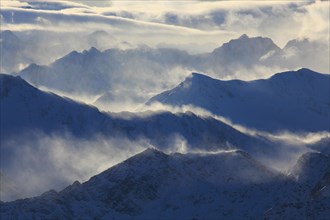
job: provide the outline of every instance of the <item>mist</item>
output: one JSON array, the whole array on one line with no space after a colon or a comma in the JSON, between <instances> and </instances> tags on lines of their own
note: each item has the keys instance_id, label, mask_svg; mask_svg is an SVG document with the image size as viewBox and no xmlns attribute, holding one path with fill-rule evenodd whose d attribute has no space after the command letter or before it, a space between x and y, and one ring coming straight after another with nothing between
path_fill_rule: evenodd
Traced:
<instances>
[{"instance_id":1,"label":"mist","mask_svg":"<svg viewBox=\"0 0 330 220\"><path fill-rule=\"evenodd\" d=\"M32 63L47 65L74 50L79 51L88 50L91 46L101 50L113 48L127 49L146 45L152 48L176 48L196 54L211 52L216 48L234 38L247 34L252 37L257 36L270 37L280 48L284 48L288 41L295 39L309 39L320 44L321 48L313 46L314 53L306 59L301 58L298 66L294 64L294 68L299 68L302 63L308 68L323 72L329 72L328 60L330 55L326 50L329 46L329 19L328 2L253 2L242 5L232 1L198 2L153 2L113 2L109 4L93 5L69 1L35 2L5 1L0 14L2 30L11 30L22 39L20 53L15 55L16 61L9 65L13 56L2 65L1 72L9 73L18 71ZM249 70L235 69L229 73L216 72L219 77L237 77L252 74L257 67ZM280 65L273 68L283 70L288 68ZM270 73L265 65L262 72ZM203 71L212 75L212 71ZM296 64L296 61L289 61Z\"/></svg>"},{"instance_id":2,"label":"mist","mask_svg":"<svg viewBox=\"0 0 330 220\"><path fill-rule=\"evenodd\" d=\"M195 71L220 80L246 80L267 79L276 73L303 68L308 68L330 75L329 18L329 2L307 1L252 1L245 4L235 1L135 1L32 1L1 1L0 21L1 25L0 43L1 55L0 72L19 76L38 89L72 99L67 102L50 94L38 96L40 91L25 85L9 91L11 85L5 85L2 99L11 105L1 117L9 120L3 124L10 134L1 141L0 168L0 201L8 201L37 196L52 189L59 191L76 181L83 182L148 148L156 148L168 154L208 154L229 153L243 150L270 169L286 175L302 154L309 152L320 152L329 155L330 132L295 132L283 130L272 133L250 128L233 122L229 119L192 105L184 105L179 107L155 103L147 105L147 101L154 96L177 86ZM324 113L322 108L313 103L313 97L306 97L307 102L313 107L312 111ZM73 100L98 107L93 109L75 104ZM33 131L34 122L42 131ZM258 122L263 122L261 115L255 114ZM196 91L202 93L201 89L198 84ZM304 99L295 94L299 102Z\"/></svg>"},{"instance_id":3,"label":"mist","mask_svg":"<svg viewBox=\"0 0 330 220\"><path fill-rule=\"evenodd\" d=\"M191 112L201 117L211 117L222 122L244 134L266 140L271 143L276 149L276 155L266 155L262 153L253 156L264 164L265 164L269 167L280 172L285 173L293 166L301 155L308 152L323 151L327 154L326 149L323 149L323 141L330 140L330 132L326 131L320 132L300 132L280 131L272 133L246 127L245 126L233 123L230 119L212 113L205 109L191 105L174 106L161 104L162 103L154 103L150 105L141 106L138 110L143 111L147 111L143 114L152 114L156 111L168 111L174 113L182 113ZM206 153L202 150L194 149L190 149L188 144L179 136L178 136L175 147L171 150L183 153ZM228 146L228 149L238 150L237 146Z\"/></svg>"},{"instance_id":4,"label":"mist","mask_svg":"<svg viewBox=\"0 0 330 220\"><path fill-rule=\"evenodd\" d=\"M147 140L142 139L133 142L124 138L109 138L107 139L103 136L96 136L90 139L77 139L69 134L61 135L46 135L39 132L22 135L5 143L1 142L1 177L1 201L9 201L21 198L36 196L51 189L60 190L77 180L81 182L87 181L91 177L99 173L124 160L150 146Z\"/></svg>"},{"instance_id":5,"label":"mist","mask_svg":"<svg viewBox=\"0 0 330 220\"><path fill-rule=\"evenodd\" d=\"M42 193L51 189L60 190L77 180L81 182L87 181L91 177L117 164L143 150L149 147L159 148L151 144L151 141L143 137L137 139L133 141L124 136L118 137L107 137L103 135L96 135L92 137L81 138L73 137L70 133L52 134L47 135L40 132L27 132L29 133L19 135L1 144L1 185L2 183L1 198L2 201L9 201L21 198L40 195ZM226 118L215 115L206 110L189 105L180 107L173 107L157 103L150 106L144 106L135 113L120 113L113 115L128 120L133 116L144 117L148 117L163 111L169 111L173 113L181 113L192 112L202 118L211 117L224 123L247 135L256 137L269 141L275 149L277 155L271 155L265 154L261 148L260 153L251 155L256 159L270 168L285 174L296 162L299 157L304 153L318 150L309 147L313 144L317 144L323 139L330 138L330 132L310 133L296 133L284 131L274 134L247 128L243 126L235 124ZM239 150L241 149L229 143L225 150L208 150L191 147L186 139L179 134L175 134L169 137L168 146L161 149L166 153L179 153L208 154Z\"/></svg>"}]
</instances>

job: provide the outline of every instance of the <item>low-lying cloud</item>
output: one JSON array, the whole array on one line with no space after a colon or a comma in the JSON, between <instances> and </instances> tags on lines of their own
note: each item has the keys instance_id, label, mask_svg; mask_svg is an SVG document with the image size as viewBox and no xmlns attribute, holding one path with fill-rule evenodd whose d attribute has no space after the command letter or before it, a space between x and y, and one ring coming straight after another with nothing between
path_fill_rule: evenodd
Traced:
<instances>
[{"instance_id":1,"label":"low-lying cloud","mask_svg":"<svg viewBox=\"0 0 330 220\"><path fill-rule=\"evenodd\" d=\"M15 72L32 63L47 65L74 50L81 51L94 46L102 50L113 48L123 49L140 47L144 45L155 48L172 47L195 53L209 52L231 39L242 35L271 37L281 48L290 40L297 38L308 38L320 43L321 47L315 51L315 59L312 63L302 62L307 65L324 70L329 70L329 63L319 68L317 60L327 61L329 57L326 48L329 44L329 2L255 2L244 4L236 2L162 2L135 3L124 1L107 2L100 7L95 2L75 1L79 3L63 1L43 2L3 1L0 16L2 30L12 30L23 40L19 43L26 46L17 48L18 44L14 42L9 49L10 53L5 63L11 63L6 68L0 67L3 72ZM150 146L149 140L142 139L133 142L125 138L114 138L96 137L89 139L78 139L68 135L46 135L39 133L30 133L1 145L1 177L6 177L6 186L11 189L9 194L1 190L1 201L37 195L51 188L58 190L76 180L83 181L146 148ZM233 123L227 119L213 114L203 109L192 106L175 107L158 104L140 107L147 99L160 92L173 87L182 81L193 70L181 65L169 68L150 62L141 63L138 58L122 68L121 74L114 82L111 91L114 98L103 105L95 102L102 94L77 94L43 88L98 106L104 111L134 111L151 110L143 115L153 114L157 111L185 112L190 111L204 117L212 117L225 123L245 134L266 139L281 146L280 158L258 158L273 168L280 170L284 170L291 166L301 154L310 150L307 146L329 138L329 132L315 133L292 133L285 131L274 134L250 129ZM274 73L288 70L287 66L271 66L255 65L250 68L238 67L228 74L220 69L216 72L207 73L217 78L228 79L238 78L248 80L268 77ZM177 134L173 139L173 146L166 151L184 153L204 151L191 150L185 139ZM288 59L298 51L288 49L283 57ZM228 149L235 149L235 146L228 146Z\"/></svg>"},{"instance_id":2,"label":"low-lying cloud","mask_svg":"<svg viewBox=\"0 0 330 220\"><path fill-rule=\"evenodd\" d=\"M317 150L309 147L312 145L319 145L324 140L330 140L330 132L298 132L298 133L286 131L281 131L274 133L267 132L249 128L238 124L233 123L230 119L214 114L202 108L191 105L175 106L166 105L159 103L153 103L153 104L139 108L140 111L144 110L145 111L149 110L149 114L153 114L153 111L169 111L173 113L179 113L192 112L197 115L203 117L212 117L222 122L247 135L264 139L272 143L273 146L277 148L277 156L262 155L262 152L257 159L272 168L285 173L289 168L293 166L299 157L304 153ZM190 152L200 152L197 150L189 150L184 141L179 136L178 141L177 150L185 153ZM228 146L228 149L236 149L236 146Z\"/></svg>"},{"instance_id":3,"label":"low-lying cloud","mask_svg":"<svg viewBox=\"0 0 330 220\"><path fill-rule=\"evenodd\" d=\"M4 201L27 197L35 196L51 189L60 190L72 183L76 180L81 181L87 181L90 177L99 173L120 162L150 146L149 142L143 139L133 142L124 138L111 138L107 139L103 136L95 137L91 139L78 139L68 134L64 135L46 135L39 132L23 135L6 143L2 143L1 150L1 171L2 181L1 200Z\"/></svg>"},{"instance_id":4,"label":"low-lying cloud","mask_svg":"<svg viewBox=\"0 0 330 220\"><path fill-rule=\"evenodd\" d=\"M38 132L32 133L19 136L5 143L1 143L1 171L2 181L1 200L5 201L32 196L38 195L50 189L60 190L72 183L76 180L81 181L86 181L92 176L97 174L149 147L157 147L151 145L148 139L142 138L132 141L124 137L117 137L107 138L103 136L97 136L82 138L76 138L69 134L54 134L48 135ZM157 103L139 110L150 110L140 113L138 113L139 117L147 117L154 114L158 111L162 111L166 110L174 113L191 112L201 117L212 117L231 126L241 132L248 135L264 139L272 143L272 146L276 147L276 156L272 155L261 154L255 158L269 167L278 171L285 172L293 166L301 154L313 150L307 146L317 143L323 139L330 137L329 132L315 133L295 133L283 132L275 134L255 130L234 124L227 119L213 114L203 109L192 106L172 107ZM186 139L179 134L175 134L170 137L171 141L170 145L163 150L167 153L198 153L202 154L215 153L218 151L208 151L204 149L191 148ZM129 120L131 114L120 113L116 117L123 117ZM237 150L238 148L228 143L227 150Z\"/></svg>"}]
</instances>

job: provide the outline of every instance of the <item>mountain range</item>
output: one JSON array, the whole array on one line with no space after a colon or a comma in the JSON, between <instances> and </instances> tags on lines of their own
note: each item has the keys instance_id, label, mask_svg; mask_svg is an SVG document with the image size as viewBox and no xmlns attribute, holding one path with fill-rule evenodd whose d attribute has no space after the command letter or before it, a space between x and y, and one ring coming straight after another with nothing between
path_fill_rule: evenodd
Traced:
<instances>
[{"instance_id":1,"label":"mountain range","mask_svg":"<svg viewBox=\"0 0 330 220\"><path fill-rule=\"evenodd\" d=\"M0 74L1 128L1 174L7 182L12 182L12 178L16 174L11 172L12 168L17 166L17 152L22 151L27 143L26 138L28 138L32 152L39 149L39 138L44 137L62 137L71 136L77 140L93 140L101 137L106 141L114 138L125 139L136 142L144 138L150 144L164 151L195 152L219 151L237 149L245 151L258 160L263 162L281 160L284 152L286 157L290 158L294 155L307 149L319 151L328 154L328 137L315 143L302 145L297 148L291 148L291 144L286 144L264 136L256 135L237 130L230 125L210 116L203 116L191 112L173 113L165 111L152 112L148 111L137 113L124 112L120 113L112 113L102 112L92 106L77 102L71 99L37 89L18 76ZM172 105L187 104L199 105L195 103L186 103L187 100L204 100L210 103L221 102L221 99L213 99L215 94L229 98L236 97L226 90L229 86L223 86L228 83L241 88L254 82L224 81L219 81L200 74L192 74L173 91L164 93L151 99L150 104L161 96L167 97L170 93L169 100L177 100L178 103L163 103ZM298 78L294 75L301 75L300 71L278 74L273 77L282 77L281 81L286 81L294 76L298 86L299 81L317 83L325 76L306 70L301 70L305 76L305 71L313 76L313 80L307 80L303 77ZM18 189L5 188L9 191L2 191L2 198L12 198L13 194L17 195ZM310 94L320 94L316 97L322 100L322 86L316 87L312 83L310 87L316 90ZM22 155L20 169L28 167L23 161L31 155ZM297 87L301 90L306 92L306 88ZM190 93L193 99L186 99ZM199 106L211 110L208 106ZM43 156L36 153L34 157ZM257 98L259 94L252 90L255 94ZM259 80L263 83L268 80ZM64 145L64 149L70 149ZM36 160L42 162L41 158ZM74 149L79 150L79 146ZM268 88L264 85L264 89Z\"/></svg>"},{"instance_id":2,"label":"mountain range","mask_svg":"<svg viewBox=\"0 0 330 220\"><path fill-rule=\"evenodd\" d=\"M265 158L280 156L282 146L278 147L276 142L272 142L263 137L255 136L243 133L212 117L197 115L191 112L175 113L164 111L153 112L149 111L137 113L124 112L120 113L112 113L100 112L97 108L51 93L37 89L19 77L1 74L0 78L1 146L1 175L11 183L16 174L11 170L14 168L33 172L44 163L43 155L39 153L41 148L46 151L53 150L50 142L40 143L40 139L55 138L55 146L59 145L61 139L69 137L77 142L100 139L106 142L115 139L122 139L137 143L141 140L166 151L214 151L234 149L242 149L257 157ZM2 190L2 198L13 198L18 189L13 190L9 188L8 194ZM69 151L73 149L79 151L79 145L65 146L65 142L63 150ZM27 152L32 152L36 168L29 168L31 153ZM86 150L97 151L98 147L90 146ZM119 147L113 147L118 151L125 151ZM16 158L20 156L19 164ZM13 196L11 192L15 192Z\"/></svg>"},{"instance_id":3,"label":"mountain range","mask_svg":"<svg viewBox=\"0 0 330 220\"><path fill-rule=\"evenodd\" d=\"M37 197L1 204L0 213L2 218L24 219L29 218L45 219L80 218L119 219L152 219L156 218L165 219L195 219L204 218L211 219L215 218L230 219L264 218L271 219L285 218L294 219L326 219L330 212L329 196L325 191L329 191L329 184L325 179L330 174L319 171L318 175L302 171L295 167L294 175L297 179L275 173L252 158L247 153L240 151L230 151L213 154L181 154L177 153L169 155L154 149L148 149L93 177L82 184L77 181L60 192L51 190ZM329 171L329 157L321 154L310 153L302 156L296 166ZM313 185L307 185L305 179L312 180Z\"/></svg>"},{"instance_id":4,"label":"mountain range","mask_svg":"<svg viewBox=\"0 0 330 220\"><path fill-rule=\"evenodd\" d=\"M133 48L133 46L126 42L123 42L119 40L105 31L97 31L85 34L79 34L80 40L77 42L75 34L66 33L59 33L52 31L48 32L38 31L36 30L24 32L16 31L4 30L0 32L0 43L2 62L0 68L0 72L5 73L10 73L19 71L34 63L37 63L41 65L46 65L61 57L62 57L74 50L82 49L80 48L98 47L99 49L116 48L124 49ZM63 39L65 39L66 44L63 44Z\"/></svg>"},{"instance_id":5,"label":"mountain range","mask_svg":"<svg viewBox=\"0 0 330 220\"><path fill-rule=\"evenodd\" d=\"M119 113L111 113L101 112L95 107L74 101L73 100L50 93L42 91L34 87L19 77L0 74L1 90L1 141L4 143L17 136L17 133L38 133L38 131L49 135L64 132L69 132L73 135L79 138L87 136L103 135L108 137L113 136L123 136L131 138L134 140L142 137L150 139L154 145L164 149L173 144L172 140L177 134L186 140L188 145L194 148L222 149L231 146L251 146L268 145L262 140L242 133L222 122L211 117L203 117L190 112L174 114L168 111L132 113L127 112Z\"/></svg>"},{"instance_id":6,"label":"mountain range","mask_svg":"<svg viewBox=\"0 0 330 220\"><path fill-rule=\"evenodd\" d=\"M296 71L279 72L270 77L253 80L224 80L223 78L234 78L239 71L253 74L256 69L294 69L303 66L329 71L327 48L316 42L305 39L297 39L290 41L281 49L270 38L241 36L228 42L208 53L193 55L181 50L170 48L152 48L142 45L135 47L127 42L120 42L105 32L96 32L83 37L83 43L100 47L111 44L116 46L102 51L94 47L81 52L73 51L60 58L59 54L72 48L63 48L55 42L29 50L35 44L27 45L19 32L2 31L0 37L3 65L0 71L9 73L0 75L0 219L214 219L327 219L330 214L330 159L329 155L330 107L330 75L303 68ZM135 112L107 112L97 107L103 106L122 110L125 103L137 107ZM47 59L58 56L56 60L48 65L33 64L43 56L39 50L47 54L47 50L51 50ZM67 97L62 94L97 97L96 101L88 104ZM187 77L186 71L196 70ZM32 64L24 69L20 69L27 64Z\"/></svg>"},{"instance_id":7,"label":"mountain range","mask_svg":"<svg viewBox=\"0 0 330 220\"><path fill-rule=\"evenodd\" d=\"M195 73L188 77L176 87L153 97L146 104L160 103L173 106L191 105L205 109L213 113L230 119L233 123L260 130L274 132L285 131L300 132L307 131L311 132L326 131L330 130L329 124L330 118L329 105L330 95L329 91L330 85L330 75L317 73L308 69L299 69L301 70L278 73L267 79L256 80L252 81L233 80L225 81L215 79L201 74Z\"/></svg>"},{"instance_id":8,"label":"mountain range","mask_svg":"<svg viewBox=\"0 0 330 220\"><path fill-rule=\"evenodd\" d=\"M271 74L273 70L294 69L302 66L309 67L322 72L328 72L330 68L327 64L328 54L325 47L319 43L307 39L303 40L292 40L281 50L270 38L258 37L250 37L243 35L240 37L232 40L215 49L211 53L197 54L193 55L181 50L169 48L151 48L147 46L142 46L125 50L114 48L101 51L94 47L81 52L73 51L47 65L32 64L16 73L33 85L71 94L105 95L112 94L111 98L102 101L103 104L117 101L124 102L143 103L153 94L158 93L175 85L187 76L187 72L194 71L207 73L217 78L230 78L241 77L248 78L249 73L263 70L263 74Z\"/></svg>"}]
</instances>

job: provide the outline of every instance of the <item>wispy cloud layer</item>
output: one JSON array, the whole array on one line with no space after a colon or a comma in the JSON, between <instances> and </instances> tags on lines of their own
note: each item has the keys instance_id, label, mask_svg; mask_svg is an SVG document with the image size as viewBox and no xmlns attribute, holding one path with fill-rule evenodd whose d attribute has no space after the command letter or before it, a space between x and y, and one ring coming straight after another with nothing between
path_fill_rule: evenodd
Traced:
<instances>
[{"instance_id":1,"label":"wispy cloud layer","mask_svg":"<svg viewBox=\"0 0 330 220\"><path fill-rule=\"evenodd\" d=\"M103 137L97 137L87 140L81 139L77 139L68 134L64 135L53 135L49 136L39 132L35 133L31 132L7 143L1 143L7 147L12 148L12 157L8 158L1 157L1 176L7 179L1 179L1 186L5 187L0 192L0 198L4 201L27 197L35 196L51 189L60 190L64 187L72 183L76 180L81 181L86 181L91 177L126 159L149 146L148 141L142 139L134 142L124 138L118 138L106 139ZM11 186L15 193L5 188ZM20 146L19 150L16 146ZM20 158L19 160L14 158Z\"/></svg>"},{"instance_id":2,"label":"wispy cloud layer","mask_svg":"<svg viewBox=\"0 0 330 220\"><path fill-rule=\"evenodd\" d=\"M70 76L75 83L78 79L85 94L80 90L71 93L44 87L42 89L73 97L98 106L105 110L119 111L166 110L173 112L182 112L191 111L201 116L209 116L226 123L244 134L260 137L290 148L283 152L283 161L269 161L277 169L286 168L294 162L297 156L308 150L307 146L329 138L329 132L325 133L296 134L286 132L275 134L258 131L234 124L227 119L193 106L185 106L178 108L157 104L144 109L136 108L154 95L178 84L193 71L200 70L194 64L206 57L207 53L231 39L247 34L251 37L257 36L270 37L281 49L293 38L301 41L292 41L281 53L269 60L274 66L261 65L241 66L234 63L231 71L219 68L212 72L205 69L206 74L215 76L222 79L238 78L248 80L267 77L276 72L287 70L292 67L281 63L290 63L293 68L300 67L301 63L316 70L329 70L329 13L330 1L324 1L107 1L64 0L46 1L6 0L1 2L0 20L1 30L11 30L16 34L9 36L8 48L4 47L3 34L0 40L1 52L6 51L6 57L2 53L1 62L6 62L7 68L1 67L0 71L11 73L22 69L32 63L51 65L44 68L50 70L54 65L54 61L74 50L81 51L94 46L102 51L113 47L120 50L107 51L110 55L93 63L89 55L91 50L80 53L74 52L72 58L64 61L55 78L59 81L51 81L51 85L63 85L65 81L72 90L74 84L64 77ZM88 140L79 140L70 136L48 136L40 134L15 139L9 146L20 146L18 151L13 152L15 161L6 162L7 158L1 158L1 170L6 164L9 176L19 189L26 188L26 195L34 195L52 187L58 189L76 180L84 181L91 176L117 163L149 146L149 141L143 139L133 142L126 139L112 139L96 138ZM179 137L173 139L173 148L168 151L187 153L191 151L184 138ZM202 54L192 56L183 51L165 52L155 49L165 47L178 48L189 52ZM100 77L90 88L82 84L83 78L87 81L92 81L85 75ZM102 83L106 83L110 79L103 90L88 94L87 90L93 87L100 89ZM103 107L101 102L93 102L102 95L107 95ZM216 63L229 56L226 52ZM111 53L128 53L117 57ZM261 61L272 56L268 52ZM232 58L240 61L237 52ZM139 48L136 50L121 50L127 48ZM83 57L82 62L74 57ZM85 62L86 68L74 68L81 67ZM96 70L105 74L95 74ZM181 58L186 64L179 63ZM312 42L304 41L306 37ZM58 77L63 73L64 78Z\"/></svg>"},{"instance_id":3,"label":"wispy cloud layer","mask_svg":"<svg viewBox=\"0 0 330 220\"><path fill-rule=\"evenodd\" d=\"M129 34L131 41L137 41L152 45L162 43L165 38L167 43L202 42L207 43L211 42L220 44L231 38L239 36L244 33L254 36L259 35L270 37L277 43L282 46L290 39L307 37L314 39L329 40L329 2L274 1L247 1L243 3L235 1L212 1L208 2L194 1L112 1L99 1L91 6L91 2L79 1L75 2L61 1L50 1L45 2L37 1L28 2L5 1L2 6L1 15L3 28L19 30L38 29L70 31L104 29L110 31L123 37Z\"/></svg>"},{"instance_id":4,"label":"wispy cloud layer","mask_svg":"<svg viewBox=\"0 0 330 220\"><path fill-rule=\"evenodd\" d=\"M82 51L92 46L102 50L117 47L131 48L140 45L147 45L151 47L173 47L188 51L190 53L201 53L210 52L224 43L243 34L247 34L251 37L256 36L270 37L279 47L284 47L290 39L307 39L316 41L325 46L325 54L329 45L329 13L330 2L298 1L246 1L242 2L232 1L78 1L66 1L62 0L54 1L2 1L0 14L1 30L12 30L24 40L24 44L31 45L35 48L42 48L28 61L14 64L17 68L5 69L0 70L7 72L17 71L31 63L48 64L74 50ZM92 34L101 31L108 34L100 40L90 40ZM262 68L255 67L254 75L261 76L265 72ZM321 71L312 65L307 65L313 69ZM283 68L276 68L276 71L283 71ZM326 72L327 68L321 68L322 72ZM243 75L240 70L236 75ZM35 41L39 41L36 47ZM39 54L39 58L33 59ZM325 56L325 61L329 58ZM316 57L322 57L322 54ZM319 53L318 49L315 53Z\"/></svg>"}]
</instances>

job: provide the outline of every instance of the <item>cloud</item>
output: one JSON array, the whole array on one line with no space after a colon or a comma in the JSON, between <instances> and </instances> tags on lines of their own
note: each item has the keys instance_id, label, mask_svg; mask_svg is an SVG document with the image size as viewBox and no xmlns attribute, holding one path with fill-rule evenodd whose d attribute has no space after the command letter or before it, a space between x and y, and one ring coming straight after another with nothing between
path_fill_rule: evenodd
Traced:
<instances>
[{"instance_id":1,"label":"cloud","mask_svg":"<svg viewBox=\"0 0 330 220\"><path fill-rule=\"evenodd\" d=\"M38 132L29 132L5 143L2 142L1 149L1 175L5 176L7 180L6 188L13 188L16 190L10 191L1 190L1 200L4 201L27 197L35 196L51 189L60 190L64 187L72 183L76 180L81 181L86 181L92 176L97 174L122 161L150 146L148 141L141 139L133 142L123 138L107 138L99 136L89 139L78 139L68 134L62 135L48 135Z\"/></svg>"},{"instance_id":2,"label":"cloud","mask_svg":"<svg viewBox=\"0 0 330 220\"><path fill-rule=\"evenodd\" d=\"M276 133L271 133L254 129L249 128L238 124L233 123L231 120L225 117L214 114L207 110L200 107L197 107L193 105L189 105L175 106L167 105L157 102L150 105L144 105L137 109L138 112L145 111L155 112L160 111L168 111L176 114L179 113L192 112L198 116L205 117L211 117L216 119L226 124L243 133L253 136L261 136L268 139L272 141L280 141L296 145L312 144L320 141L325 138L330 138L330 132L307 132L303 133L301 132L297 133L286 131L280 131Z\"/></svg>"},{"instance_id":3,"label":"cloud","mask_svg":"<svg viewBox=\"0 0 330 220\"><path fill-rule=\"evenodd\" d=\"M307 38L317 41L322 41L329 49L329 2L277 1L249 1L244 3L235 1L94 1L2 1L0 15L1 29L14 31L28 47L24 50L19 51L19 54L33 54L29 59L17 61L18 68L33 63L48 64L73 50L81 51L94 45L104 49L115 47L124 42L134 47L141 44L156 47L169 46L195 52L207 52L224 43L243 34L269 37L282 47L290 40L296 38ZM106 139L100 136L89 140L79 140L68 135L61 136L57 135L49 136L40 134L27 135L12 141L8 146L21 146L18 150L12 152L12 158L21 158L12 162L7 158L1 158L2 168L10 180L16 183L18 189L25 189L24 196L36 195L52 187L58 190L77 179L83 181L95 174L119 162L150 145L148 141L143 139L133 142L126 139ZM102 110L124 110L139 111L143 110L181 112L191 111L199 115L213 117L248 135L261 137L279 144L283 150L280 157L267 162L277 169L285 169L295 161L298 155L307 150L305 146L329 137L329 133L315 133L297 134L284 131L276 134L262 132L234 124L227 119L193 106L185 106L177 108L157 104L149 107L137 108L140 103L157 93L174 86L184 79L192 70L179 66L169 69L157 63L145 62L135 58L122 69L124 77L114 83L112 91L115 98L111 105L102 106ZM268 67L256 65L249 69L237 67L230 75L221 77L228 79L237 78L248 80L267 77L274 73L286 70L281 67ZM173 139L173 147L169 151L185 153L192 152L183 136L175 135ZM96 96L88 94L67 94L61 93L85 102L94 103ZM106 34L96 39L90 37L96 30ZM287 55L296 51L288 50Z\"/></svg>"},{"instance_id":4,"label":"cloud","mask_svg":"<svg viewBox=\"0 0 330 220\"><path fill-rule=\"evenodd\" d=\"M41 30L51 32L65 32L74 34L78 32L83 33L92 32L101 30L109 33L124 41L134 44L145 44L151 46L155 46L164 43L175 45L176 44L195 44L200 45L206 42L212 42L213 46L217 45L220 39L230 40L235 35L229 31L221 30L206 31L184 26L178 26L148 21L132 19L115 16L105 16L94 11L77 8L72 8L59 11L49 10L36 10L17 8L9 8L4 7L1 12L2 18L2 28L14 31L25 32L36 30ZM202 43L199 39L203 39ZM41 20L46 22L40 22Z\"/></svg>"},{"instance_id":5,"label":"cloud","mask_svg":"<svg viewBox=\"0 0 330 220\"><path fill-rule=\"evenodd\" d=\"M180 43L189 42L197 43L202 40L204 44L214 41L219 44L223 43L231 38L239 36L244 33L254 36L260 35L270 37L280 45L284 45L288 40L300 37L306 37L325 40L329 39L329 12L328 7L330 2L315 2L279 1L275 2L263 1L248 2L244 4L233 1L220 1L209 2L189 1L185 2L169 1L137 1L114 1L109 7L92 7L82 4L63 1L39 2L5 3L1 13L4 18L3 26L22 30L28 28L42 28L46 30L52 29L72 31L87 29L89 30L106 29L114 31L123 38L129 29L132 41L136 36L139 42L150 45L173 42L177 39ZM53 25L38 25L33 21L38 17L42 17L51 21ZM14 12L15 24L11 23L9 12ZM96 1L103 4L110 1ZM144 40L139 38L143 32ZM67 29L66 23L72 28ZM198 41L193 39L198 36ZM30 19L31 15L34 19Z\"/></svg>"},{"instance_id":6,"label":"cloud","mask_svg":"<svg viewBox=\"0 0 330 220\"><path fill-rule=\"evenodd\" d=\"M150 21L158 23L163 23L178 26L182 26L194 28L202 30L229 30L240 35L244 33L254 36L260 35L270 37L283 46L288 40L299 37L316 37L320 38L319 32L323 32L323 41L329 34L325 31L329 29L329 9L329 2L317 2L307 1L303 2L293 1L258 1L248 2L244 4L234 1L194 2L182 2L178 3L169 1L161 3L147 2L133 4L130 2L119 2L115 1L114 7L103 10L103 14L107 14L121 17L125 17L138 20ZM284 32L288 34L280 34Z\"/></svg>"},{"instance_id":7,"label":"cloud","mask_svg":"<svg viewBox=\"0 0 330 220\"><path fill-rule=\"evenodd\" d=\"M95 45L86 43L85 36L96 31L105 31L115 38L134 46L143 44L152 47L166 47L179 48L194 53L202 53L209 52L224 43L243 34L247 34L251 37L256 36L262 36L269 37L282 47L291 39L300 38L308 38L312 40L321 41L329 47L329 2L265 1L255 1L242 4L235 1L185 1L181 2L173 1L112 1L97 1L98 6L91 6L84 1L5 1L0 12L2 29L12 30L24 36L37 31L40 36L48 32L49 41L40 42L40 46L57 42L63 46L57 54L58 48L47 50L40 49L40 51L47 51L49 55L42 53L39 59L30 60L39 64L47 64L73 50L81 51ZM96 46L105 49L116 46L116 44L109 44L110 40ZM58 41L60 33L68 39L79 38L81 42L62 39ZM259 73L261 69L268 70L264 67L255 67L250 73L255 70ZM18 66L26 66L26 62L19 62ZM274 69L282 71L286 69L274 67ZM235 75L246 76L236 71ZM322 72L328 72L322 67ZM240 72L248 72L242 69ZM56 37L51 37L52 33Z\"/></svg>"},{"instance_id":8,"label":"cloud","mask_svg":"<svg viewBox=\"0 0 330 220\"><path fill-rule=\"evenodd\" d=\"M75 2L90 6L97 7L107 7L112 6L112 2L114 1L110 0L99 0L95 1L95 0L94 1L90 0L72 0L70 1Z\"/></svg>"},{"instance_id":9,"label":"cloud","mask_svg":"<svg viewBox=\"0 0 330 220\"><path fill-rule=\"evenodd\" d=\"M314 151L314 148L310 148L311 145L318 145L323 141L330 138L330 132L298 132L280 131L276 133L271 133L249 128L238 124L233 123L230 119L214 114L202 108L191 105L175 106L166 105L159 103L153 103L152 105L139 108L140 111L149 111L150 114L155 111L168 111L174 113L179 113L192 112L201 117L211 117L224 123L244 134L254 137L264 139L271 143L273 147L276 147L276 155L270 155L264 154L254 155L258 161L260 161L273 169L284 173L292 167L303 153ZM192 153L201 151L189 148L184 140L179 136L174 139L176 144L171 150L185 153L190 152ZM236 149L236 146L228 146L228 149Z\"/></svg>"},{"instance_id":10,"label":"cloud","mask_svg":"<svg viewBox=\"0 0 330 220\"><path fill-rule=\"evenodd\" d=\"M71 8L88 8L85 4L77 3L75 3L75 1L68 1L61 0L57 1L51 0L52 1L34 0L11 0L9 1L3 1L2 4L3 7L18 8L33 10L61 10ZM80 2L78 1L76 1L76 2Z\"/></svg>"},{"instance_id":11,"label":"cloud","mask_svg":"<svg viewBox=\"0 0 330 220\"><path fill-rule=\"evenodd\" d=\"M31 132L19 135L5 143L1 141L1 175L6 176L7 187L16 189L11 191L1 191L1 200L10 200L30 196L34 196L52 188L56 190L59 190L76 180L85 181L92 176L118 163L148 147L153 147L148 139L140 138L132 141L124 137L112 137L112 138L96 135L92 137L76 138L69 134L56 134L46 135L42 133L30 131ZM285 171L295 163L297 158L303 153L312 150L305 147L308 145L330 137L330 132L299 134L284 132L273 134L250 129L233 123L227 119L213 114L201 108L197 108L189 105L180 107L165 106L158 103L139 110L153 110L135 114L133 113L124 113L113 115L128 120L133 117L148 117L155 114L160 110L165 110L177 113L190 111L202 117L212 117L225 123L245 134L267 140L273 143L276 148L276 156L272 155L261 155L256 158L268 166L281 171ZM211 153L209 152L190 147L185 138L178 134L174 134L168 140L169 145L166 149L166 153ZM236 146L228 145L228 149L236 149Z\"/></svg>"}]
</instances>

